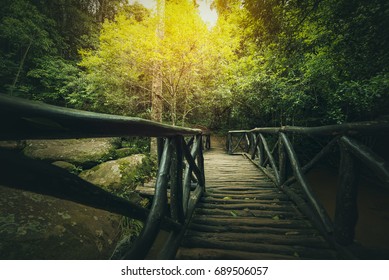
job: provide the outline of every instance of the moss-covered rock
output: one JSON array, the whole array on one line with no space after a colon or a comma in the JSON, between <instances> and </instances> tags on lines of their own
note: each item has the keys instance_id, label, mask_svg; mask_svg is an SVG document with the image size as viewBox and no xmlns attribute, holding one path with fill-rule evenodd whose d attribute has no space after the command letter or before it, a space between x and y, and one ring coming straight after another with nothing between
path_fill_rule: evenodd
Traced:
<instances>
[{"instance_id":1,"label":"moss-covered rock","mask_svg":"<svg viewBox=\"0 0 389 280\"><path fill-rule=\"evenodd\" d=\"M75 165L65 161L56 161L52 163L52 164L56 166L64 169L70 172L74 173L77 169L77 167Z\"/></svg>"},{"instance_id":2,"label":"moss-covered rock","mask_svg":"<svg viewBox=\"0 0 389 280\"><path fill-rule=\"evenodd\" d=\"M0 148L15 150L20 150L26 147L26 141L0 141Z\"/></svg>"},{"instance_id":3,"label":"moss-covered rock","mask_svg":"<svg viewBox=\"0 0 389 280\"><path fill-rule=\"evenodd\" d=\"M118 149L115 151L116 157L117 158L122 158L127 157L133 154L135 154L138 152L134 150L136 149L125 147L127 148L122 148Z\"/></svg>"},{"instance_id":4,"label":"moss-covered rock","mask_svg":"<svg viewBox=\"0 0 389 280\"><path fill-rule=\"evenodd\" d=\"M122 232L121 225L122 217L114 214L75 203L32 193L0 186L0 259L108 259L112 253Z\"/></svg>"},{"instance_id":5,"label":"moss-covered rock","mask_svg":"<svg viewBox=\"0 0 389 280\"><path fill-rule=\"evenodd\" d=\"M26 147L23 151L26 156L36 159L46 160L51 162L60 161L65 161L80 166L89 167L113 158L115 154L115 150L118 141L114 138L98 138L96 139L76 139L54 140L29 140Z\"/></svg>"},{"instance_id":6,"label":"moss-covered rock","mask_svg":"<svg viewBox=\"0 0 389 280\"><path fill-rule=\"evenodd\" d=\"M79 174L81 178L103 188L116 192L122 188L127 188L138 175L139 171L142 167L143 162L146 156L142 154L138 154L115 160L108 161L98 165L89 170L84 171Z\"/></svg>"}]
</instances>

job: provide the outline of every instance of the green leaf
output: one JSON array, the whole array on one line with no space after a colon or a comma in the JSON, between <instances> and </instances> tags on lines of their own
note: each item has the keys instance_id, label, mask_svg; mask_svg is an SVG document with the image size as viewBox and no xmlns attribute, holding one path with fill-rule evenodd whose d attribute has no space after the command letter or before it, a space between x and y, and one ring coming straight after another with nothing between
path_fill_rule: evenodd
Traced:
<instances>
[{"instance_id":1,"label":"green leaf","mask_svg":"<svg viewBox=\"0 0 389 280\"><path fill-rule=\"evenodd\" d=\"M274 220L280 220L280 217L277 215L276 215L271 218Z\"/></svg>"},{"instance_id":2,"label":"green leaf","mask_svg":"<svg viewBox=\"0 0 389 280\"><path fill-rule=\"evenodd\" d=\"M230 210L231 215L234 217L238 217L239 216L237 212L236 214L236 212L232 210L231 212Z\"/></svg>"}]
</instances>

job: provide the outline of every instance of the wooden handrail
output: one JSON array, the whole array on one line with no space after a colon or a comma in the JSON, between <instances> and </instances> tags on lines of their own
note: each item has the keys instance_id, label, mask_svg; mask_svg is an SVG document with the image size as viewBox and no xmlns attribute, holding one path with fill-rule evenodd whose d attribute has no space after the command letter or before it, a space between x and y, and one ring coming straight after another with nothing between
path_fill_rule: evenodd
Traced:
<instances>
[{"instance_id":1,"label":"wooden handrail","mask_svg":"<svg viewBox=\"0 0 389 280\"><path fill-rule=\"evenodd\" d=\"M342 124L313 127L286 126L278 127L268 127L256 128L249 130L232 130L228 133L263 133L276 134L280 132L313 135L346 135L365 134L363 133L376 134L389 133L389 120L382 120L380 121L370 121L362 122L346 123Z\"/></svg>"},{"instance_id":2,"label":"wooden handrail","mask_svg":"<svg viewBox=\"0 0 389 280\"><path fill-rule=\"evenodd\" d=\"M389 165L382 158L367 147L351 137L352 135L365 134L389 134L389 124L388 120L383 120L314 127L298 127L292 126L256 128L249 130L232 130L228 132L228 144L230 155L236 151L239 145L232 149L234 138L241 139L243 134L247 136L250 154L246 156L262 170L277 186L294 200L299 207L317 226L326 236L333 236L338 244L347 245L351 244L354 238L357 219L356 195L357 173L354 169L354 161L357 160L366 166L383 182L385 187L389 189ZM330 219L327 212L313 192L304 175L309 170L333 150L337 143L341 154L341 163L339 167L340 185L338 189L334 225ZM325 135L332 138L305 166L301 167L298 159L288 135L296 134L303 136L320 136ZM297 195L289 186L297 180L304 193L308 204ZM270 150L265 137L268 133L279 138L275 148L278 144L278 151L276 149ZM273 156L274 152L278 152L279 159L277 166ZM271 166L271 171L265 167L268 161ZM288 169L292 170L293 174L286 175Z\"/></svg>"},{"instance_id":3,"label":"wooden handrail","mask_svg":"<svg viewBox=\"0 0 389 280\"><path fill-rule=\"evenodd\" d=\"M132 136L163 137L167 137L177 135L183 135L187 136L201 134L203 130L167 125L139 118L105 114L84 111L60 107L0 94L0 125L1 129L0 140L48 139L63 139L82 138L105 137Z\"/></svg>"},{"instance_id":4,"label":"wooden handrail","mask_svg":"<svg viewBox=\"0 0 389 280\"><path fill-rule=\"evenodd\" d=\"M0 167L5 173L0 176L0 184L5 184L13 188L18 188L79 203L144 221L145 225L140 235L133 245L123 241L112 256L116 259L141 259L146 256L161 229L170 231L171 235L159 257L164 258L172 258L195 207L205 189L205 182L203 156L203 148L210 149L210 132L201 130L167 125L143 119L113 115L103 114L58 107L37 102L25 100L0 94L0 140L49 139L61 139L103 137L138 136L158 137L158 169L153 202L150 210L145 209L122 198L116 196L60 168L45 162L31 159L13 152L0 150ZM170 206L170 212L166 211L168 207L167 192L169 184L171 189ZM193 178L195 178L196 188L192 189ZM188 136L192 136L187 143L184 137ZM183 173L184 160L187 162Z\"/></svg>"}]
</instances>

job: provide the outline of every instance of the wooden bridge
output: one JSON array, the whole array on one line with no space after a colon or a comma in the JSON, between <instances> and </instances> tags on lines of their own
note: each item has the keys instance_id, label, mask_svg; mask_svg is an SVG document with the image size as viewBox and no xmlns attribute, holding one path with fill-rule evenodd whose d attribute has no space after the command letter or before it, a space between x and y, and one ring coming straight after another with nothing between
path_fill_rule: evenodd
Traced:
<instances>
[{"instance_id":1,"label":"wooden bridge","mask_svg":"<svg viewBox=\"0 0 389 280\"><path fill-rule=\"evenodd\" d=\"M216 145L211 146L209 133L198 129L183 128L165 125L141 119L93 113L62 108L0 95L0 140L39 139L122 136L140 136L157 137L159 166L150 210L143 208L91 184L55 166L0 149L0 183L17 188L61 198L144 221L145 225L140 235L134 243L123 243L112 256L116 259L142 259L150 256L150 251L161 232L168 233L152 258L165 259L349 259L356 257L347 250L347 246L353 243L357 218L357 177L356 162L365 166L380 180L386 189L389 185L389 168L383 159L352 136L389 133L388 121L358 123L308 128L297 127L261 128L251 130L229 131L227 139L227 147ZM340 184L337 195L335 218L333 222L309 185L304 174L325 156L335 151L340 152ZM320 137L325 143L318 153L302 167L290 139L290 135L304 137Z\"/></svg>"},{"instance_id":2,"label":"wooden bridge","mask_svg":"<svg viewBox=\"0 0 389 280\"><path fill-rule=\"evenodd\" d=\"M206 191L197 206L195 212L177 255L181 259L297 259L301 258L320 259L335 259L339 257L335 249L322 237L320 233L295 205L271 180L243 155L228 155L223 148L213 149L205 154Z\"/></svg>"}]
</instances>

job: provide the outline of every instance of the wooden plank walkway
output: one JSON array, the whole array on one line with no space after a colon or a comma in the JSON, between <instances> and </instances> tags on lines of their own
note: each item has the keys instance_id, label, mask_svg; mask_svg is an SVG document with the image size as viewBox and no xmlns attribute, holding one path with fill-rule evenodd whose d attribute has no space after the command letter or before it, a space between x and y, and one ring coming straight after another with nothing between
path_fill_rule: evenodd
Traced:
<instances>
[{"instance_id":1,"label":"wooden plank walkway","mask_svg":"<svg viewBox=\"0 0 389 280\"><path fill-rule=\"evenodd\" d=\"M312 225L309 220L305 218L285 194L278 190L270 180L249 161L241 155L228 155L220 148L205 153L206 192L196 209L182 243L176 255L176 259L335 259L339 257L335 251Z\"/></svg>"}]
</instances>

